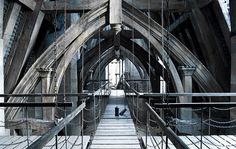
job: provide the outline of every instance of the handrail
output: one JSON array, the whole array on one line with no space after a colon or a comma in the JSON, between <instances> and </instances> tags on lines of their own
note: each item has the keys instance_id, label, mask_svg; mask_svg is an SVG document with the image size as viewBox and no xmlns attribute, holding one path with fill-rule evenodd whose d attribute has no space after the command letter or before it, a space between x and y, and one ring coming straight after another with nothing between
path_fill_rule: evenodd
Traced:
<instances>
[{"instance_id":1,"label":"handrail","mask_svg":"<svg viewBox=\"0 0 236 149\"><path fill-rule=\"evenodd\" d=\"M70 114L65 118L60 121L56 126L50 129L43 135L29 146L28 149L31 149L42 148L56 135L72 120L85 108L85 102L83 103L78 107Z\"/></svg>"},{"instance_id":2,"label":"handrail","mask_svg":"<svg viewBox=\"0 0 236 149\"><path fill-rule=\"evenodd\" d=\"M139 96L142 97L164 97L162 96L175 97L183 96L192 97L236 97L236 93L235 92L229 93L140 93L139 91Z\"/></svg>"},{"instance_id":3,"label":"handrail","mask_svg":"<svg viewBox=\"0 0 236 149\"><path fill-rule=\"evenodd\" d=\"M154 116L156 121L159 125L166 135L171 141L176 148L181 149L189 149L189 147L178 137L170 127L166 125L165 121L163 120L162 119L153 109L147 102L146 104L147 108L150 113Z\"/></svg>"},{"instance_id":4,"label":"handrail","mask_svg":"<svg viewBox=\"0 0 236 149\"><path fill-rule=\"evenodd\" d=\"M198 103L164 103L158 104L160 103L154 103L155 108L187 108L185 107L192 108L196 108L211 107L225 107L227 108L232 107L236 107L236 102L202 102Z\"/></svg>"},{"instance_id":5,"label":"handrail","mask_svg":"<svg viewBox=\"0 0 236 149\"><path fill-rule=\"evenodd\" d=\"M57 107L55 106L60 107L72 107L72 102L63 102L65 103L59 102L58 103L52 102L49 103L35 102L19 103L12 103L2 102L4 103L0 103L0 107Z\"/></svg>"},{"instance_id":6,"label":"handrail","mask_svg":"<svg viewBox=\"0 0 236 149\"><path fill-rule=\"evenodd\" d=\"M100 90L103 88L108 84L110 83L108 82L100 86L97 90L98 91L95 91L93 95L96 96L96 95L100 95Z\"/></svg>"},{"instance_id":7,"label":"handrail","mask_svg":"<svg viewBox=\"0 0 236 149\"><path fill-rule=\"evenodd\" d=\"M141 94L136 90L133 88L132 89L130 85L125 79L124 81L126 86L130 89L138 96Z\"/></svg>"},{"instance_id":8,"label":"handrail","mask_svg":"<svg viewBox=\"0 0 236 149\"><path fill-rule=\"evenodd\" d=\"M57 97L72 96L76 96L83 97L92 96L92 93L30 93L28 94L0 94L0 97ZM12 101L11 103L13 103Z\"/></svg>"},{"instance_id":9,"label":"handrail","mask_svg":"<svg viewBox=\"0 0 236 149\"><path fill-rule=\"evenodd\" d=\"M161 97L165 96L172 97L184 96L201 97L236 97L236 93L235 92L227 93L145 93L139 92L132 88L130 86L126 80L126 84L129 88L130 89L134 91L136 95L138 95L141 97ZM94 94L90 92L88 93L41 93L17 94L0 94L0 97L54 97L72 96L77 96L84 97L91 96Z\"/></svg>"}]
</instances>

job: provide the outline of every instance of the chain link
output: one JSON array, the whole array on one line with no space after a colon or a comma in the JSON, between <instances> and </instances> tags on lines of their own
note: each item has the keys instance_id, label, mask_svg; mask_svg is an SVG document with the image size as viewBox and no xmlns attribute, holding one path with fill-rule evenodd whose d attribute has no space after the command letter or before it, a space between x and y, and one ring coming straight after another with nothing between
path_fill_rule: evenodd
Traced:
<instances>
[{"instance_id":1,"label":"chain link","mask_svg":"<svg viewBox=\"0 0 236 149\"><path fill-rule=\"evenodd\" d=\"M204 121L211 121L215 123L222 124L228 124L236 122L236 119L229 121L217 121L212 119L208 119Z\"/></svg>"}]
</instances>

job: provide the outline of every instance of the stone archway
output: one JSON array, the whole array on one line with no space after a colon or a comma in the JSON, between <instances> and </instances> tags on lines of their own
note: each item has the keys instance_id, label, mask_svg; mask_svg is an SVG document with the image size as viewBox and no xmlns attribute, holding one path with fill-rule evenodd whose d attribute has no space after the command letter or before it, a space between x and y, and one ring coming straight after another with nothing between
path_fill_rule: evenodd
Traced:
<instances>
[{"instance_id":1,"label":"stone archway","mask_svg":"<svg viewBox=\"0 0 236 149\"><path fill-rule=\"evenodd\" d=\"M19 83L14 90L12 94L29 93L35 88L36 84L39 79L39 73L36 68L46 69L50 69L56 61L60 59L59 64L55 72L57 76L57 81L52 81L51 86L56 86L54 87L59 88L61 80L70 61L73 56L78 49L94 34L102 27L107 24L108 8L108 3L105 3L100 6L92 10L83 16L77 23L73 25L66 31L64 35L60 36L55 43L58 47L55 52L53 49L55 45L53 44L42 54L32 66ZM167 33L169 36L169 46L164 48L169 50L171 54L171 57L177 61L182 65L197 66L194 74L194 78L198 84L204 91L213 92L221 92L222 89L215 79L201 62L182 44L172 35L165 30L164 37L165 35L164 41L167 42ZM145 38L149 40L154 48L155 46L156 54L160 56L161 54L166 58L167 55L165 50L161 51L160 40L161 42L161 26L152 20L150 20L150 29L148 22L148 17L138 10L123 1L122 10L123 8L123 24L129 26L133 26L135 30L142 34ZM6 120L13 119L17 112L18 112L18 108L6 108ZM169 69L173 78L179 75L172 61L170 61ZM11 97L7 102L24 102L24 98L19 98ZM180 79L175 80L175 86L182 86ZM178 92L183 92L183 88L177 88ZM49 92L54 92L54 88L51 87ZM152 33L151 36L148 34L149 28ZM165 65L168 62L164 61Z\"/></svg>"}]
</instances>

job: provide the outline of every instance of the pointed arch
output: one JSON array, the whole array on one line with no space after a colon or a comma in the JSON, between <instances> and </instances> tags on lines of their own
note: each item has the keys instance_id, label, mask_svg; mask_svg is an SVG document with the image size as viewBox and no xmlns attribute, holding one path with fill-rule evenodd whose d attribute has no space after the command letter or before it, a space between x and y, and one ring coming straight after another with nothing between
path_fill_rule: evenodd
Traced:
<instances>
[{"instance_id":1,"label":"pointed arch","mask_svg":"<svg viewBox=\"0 0 236 149\"><path fill-rule=\"evenodd\" d=\"M70 52L73 52L78 46L78 48L101 27L105 25L107 22L106 18L107 14L108 7L108 3L107 2L87 13L77 22L69 27L66 31L66 32L56 39L55 43L54 43L48 47L45 51L36 61L21 80L14 90L13 94L27 93L26 94L31 92L35 87L36 86L39 79L39 73L36 68L48 69L50 68L62 57L68 56ZM19 109L20 108L13 108L10 107L6 108L6 120L10 120L14 118ZM25 98L20 98L10 97L7 102L25 102ZM79 39L81 40L78 45L75 41L79 42L78 41ZM61 71L64 72L65 67L63 67ZM56 51L52 50L55 49L56 44ZM85 33L86 31L87 35ZM58 70L57 73L59 73Z\"/></svg>"},{"instance_id":2,"label":"pointed arch","mask_svg":"<svg viewBox=\"0 0 236 149\"><path fill-rule=\"evenodd\" d=\"M147 39L148 39L149 38L152 45L154 46L157 51L158 56L159 55L163 55L165 60L167 59L167 55L166 50L169 50L170 54L171 57L176 60L179 64L183 65L192 66L196 67L196 70L193 75L193 78L204 91L209 92L222 92L223 90L222 88L216 80L205 66L193 55L191 51L170 33L164 29L164 36L165 50L163 54L161 50L161 44L160 46L162 35L162 27L157 23L154 20L150 19L144 14L143 13L132 6L125 2L123 2L122 5L123 19L123 23L127 25L127 26L131 26L141 34ZM150 38L149 37L148 32L150 28L151 35ZM171 76L175 74L175 72L171 72ZM168 47L166 47L167 45L167 41L168 43ZM167 64L166 60L164 63ZM150 22L150 27L149 24L149 20ZM172 70L172 68L169 69ZM167 37L168 34L168 39Z\"/></svg>"},{"instance_id":3,"label":"pointed arch","mask_svg":"<svg viewBox=\"0 0 236 149\"><path fill-rule=\"evenodd\" d=\"M36 68L48 69L52 67L55 62L60 59L59 64L56 70L56 74L58 77L58 81L53 81L50 88L50 92L52 92L52 87L54 86L59 87L63 76L67 67L77 50L94 34L102 27L107 24L107 17L108 3L105 3L100 6L92 10L83 16L77 23L73 25L61 36L57 39L55 43L48 47L44 53L40 56L21 80L14 90L12 94L30 93L35 87L39 79L39 73ZM181 43L172 35L165 30L164 37L165 35L165 43L168 42L168 46L162 51L160 43L162 34L161 33L162 27L155 22L151 18L150 25L151 37L148 33L149 30L148 17L141 12L125 2L122 3L123 17L123 24L129 26L133 26L136 31L137 31L147 39L151 39L149 41L155 49L156 58L162 54L164 55L165 59L164 63L167 64L166 57L168 56L165 50L168 49L170 52L171 57L169 63L169 67L170 73L175 82L176 87L179 93L183 92L182 82L181 81L178 73L171 59L172 58L176 60L179 64L183 65L196 66L196 70L194 74L194 79L203 90L209 92L221 92L223 91L221 87L215 79L203 64ZM6 120L13 119L17 112L18 112L18 108L6 108ZM24 98L19 98L11 97L7 102L24 102ZM54 54L55 44L58 48ZM167 33L169 37L167 42ZM56 57L53 59L51 58Z\"/></svg>"}]
</instances>

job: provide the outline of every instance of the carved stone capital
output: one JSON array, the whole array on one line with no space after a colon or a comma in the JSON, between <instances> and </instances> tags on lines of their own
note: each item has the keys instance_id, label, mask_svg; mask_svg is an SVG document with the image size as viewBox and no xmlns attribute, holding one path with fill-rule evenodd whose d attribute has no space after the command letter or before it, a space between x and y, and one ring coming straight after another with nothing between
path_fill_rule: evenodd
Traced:
<instances>
[{"instance_id":1,"label":"carved stone capital","mask_svg":"<svg viewBox=\"0 0 236 149\"><path fill-rule=\"evenodd\" d=\"M196 69L195 67L191 66L180 66L179 65L178 70L180 70L181 74L183 74L185 76L192 76L194 72Z\"/></svg>"},{"instance_id":2,"label":"carved stone capital","mask_svg":"<svg viewBox=\"0 0 236 149\"><path fill-rule=\"evenodd\" d=\"M40 74L40 77L43 78L49 78L51 74L52 70L51 68L37 68L37 70Z\"/></svg>"}]
</instances>

